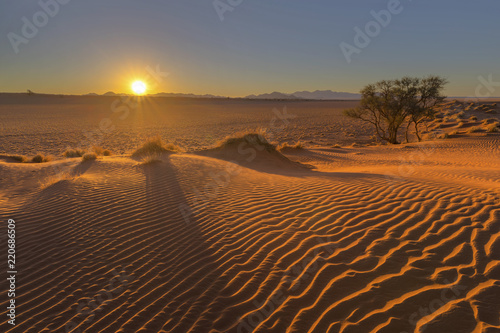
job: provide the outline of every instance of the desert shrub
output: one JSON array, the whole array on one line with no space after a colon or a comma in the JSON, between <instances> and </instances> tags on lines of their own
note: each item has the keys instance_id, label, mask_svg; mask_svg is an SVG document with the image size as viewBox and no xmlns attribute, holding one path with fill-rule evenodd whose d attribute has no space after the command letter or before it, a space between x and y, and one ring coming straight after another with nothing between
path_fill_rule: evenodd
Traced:
<instances>
[{"instance_id":1,"label":"desert shrub","mask_svg":"<svg viewBox=\"0 0 500 333\"><path fill-rule=\"evenodd\" d=\"M137 157L147 155L151 155L164 153L169 152L177 152L182 150L180 148L171 143L164 143L162 139L158 136L159 137L150 138L139 148L132 153L132 157Z\"/></svg>"},{"instance_id":2,"label":"desert shrub","mask_svg":"<svg viewBox=\"0 0 500 333\"><path fill-rule=\"evenodd\" d=\"M495 132L499 132L500 123L491 123L493 124L489 124L486 128L487 132L491 133Z\"/></svg>"},{"instance_id":3,"label":"desert shrub","mask_svg":"<svg viewBox=\"0 0 500 333\"><path fill-rule=\"evenodd\" d=\"M475 116L472 116L468 119L471 121L476 121L479 119Z\"/></svg>"},{"instance_id":4,"label":"desert shrub","mask_svg":"<svg viewBox=\"0 0 500 333\"><path fill-rule=\"evenodd\" d=\"M87 153L82 156L82 162L88 161L92 161L97 159L97 155L94 153Z\"/></svg>"},{"instance_id":5,"label":"desert shrub","mask_svg":"<svg viewBox=\"0 0 500 333\"><path fill-rule=\"evenodd\" d=\"M494 123L498 122L498 119L494 118L486 118L488 119L484 119L482 122L483 125L488 125L486 124Z\"/></svg>"},{"instance_id":6,"label":"desert shrub","mask_svg":"<svg viewBox=\"0 0 500 333\"><path fill-rule=\"evenodd\" d=\"M263 146L266 150L271 151L276 151L276 146L268 142L266 138L264 137L265 131L261 130L251 131L240 132L236 134L227 137L223 140L218 143L218 147L223 147L231 145L239 144L243 142L246 142L250 144L255 145Z\"/></svg>"},{"instance_id":7,"label":"desert shrub","mask_svg":"<svg viewBox=\"0 0 500 333\"><path fill-rule=\"evenodd\" d=\"M84 150L76 149L67 149L63 154L64 157L68 158L81 157L86 153Z\"/></svg>"},{"instance_id":8,"label":"desert shrub","mask_svg":"<svg viewBox=\"0 0 500 333\"><path fill-rule=\"evenodd\" d=\"M29 160L26 156L20 155L10 155L9 157L17 162L21 163L25 163L29 161Z\"/></svg>"},{"instance_id":9,"label":"desert shrub","mask_svg":"<svg viewBox=\"0 0 500 333\"><path fill-rule=\"evenodd\" d=\"M69 172L61 172L43 179L38 182L40 189L45 189L59 182L64 181L73 181L75 180L79 177Z\"/></svg>"},{"instance_id":10,"label":"desert shrub","mask_svg":"<svg viewBox=\"0 0 500 333\"><path fill-rule=\"evenodd\" d=\"M92 150L97 156L103 155L104 149L102 147L98 146L94 146L93 145Z\"/></svg>"},{"instance_id":11,"label":"desert shrub","mask_svg":"<svg viewBox=\"0 0 500 333\"><path fill-rule=\"evenodd\" d=\"M112 154L110 150L104 149L102 147L98 146L94 146L93 145L92 150L97 156L111 156Z\"/></svg>"},{"instance_id":12,"label":"desert shrub","mask_svg":"<svg viewBox=\"0 0 500 333\"><path fill-rule=\"evenodd\" d=\"M467 132L468 133L473 133L481 131L481 128L479 127L472 127L468 129Z\"/></svg>"},{"instance_id":13,"label":"desert shrub","mask_svg":"<svg viewBox=\"0 0 500 333\"><path fill-rule=\"evenodd\" d=\"M141 164L146 165L148 165L162 162L161 155L157 154L153 154L149 155L145 155L145 156L141 158Z\"/></svg>"},{"instance_id":14,"label":"desert shrub","mask_svg":"<svg viewBox=\"0 0 500 333\"><path fill-rule=\"evenodd\" d=\"M52 157L50 156L45 156L41 154L36 154L31 160L32 163L41 163L48 162L52 160Z\"/></svg>"},{"instance_id":15,"label":"desert shrub","mask_svg":"<svg viewBox=\"0 0 500 333\"><path fill-rule=\"evenodd\" d=\"M287 148L294 149L304 149L304 146L302 142L300 141L299 141L294 144L288 144L288 142L286 142L280 145L277 149L281 151L282 150Z\"/></svg>"},{"instance_id":16,"label":"desert shrub","mask_svg":"<svg viewBox=\"0 0 500 333\"><path fill-rule=\"evenodd\" d=\"M336 144L331 147L333 148L343 148L338 144Z\"/></svg>"},{"instance_id":17,"label":"desert shrub","mask_svg":"<svg viewBox=\"0 0 500 333\"><path fill-rule=\"evenodd\" d=\"M403 124L407 122L406 135L407 142L410 124L414 124L416 135L420 142L419 124L423 123L436 117L437 111L436 107L443 103L445 98L441 93L446 83L446 79L436 76L430 76L425 78L417 78L407 77L397 80L385 80L372 84L368 85L361 90L361 97L360 106L352 109L343 110L346 116L364 121L373 125L379 138L392 144L399 144L398 135L398 131Z\"/></svg>"}]
</instances>

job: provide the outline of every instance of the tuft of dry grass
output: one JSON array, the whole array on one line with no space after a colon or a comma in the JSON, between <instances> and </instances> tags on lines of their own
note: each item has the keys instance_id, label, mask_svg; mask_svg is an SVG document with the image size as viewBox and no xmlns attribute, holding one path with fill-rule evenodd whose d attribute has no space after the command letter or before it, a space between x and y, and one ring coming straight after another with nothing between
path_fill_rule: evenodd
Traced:
<instances>
[{"instance_id":1,"label":"tuft of dry grass","mask_svg":"<svg viewBox=\"0 0 500 333\"><path fill-rule=\"evenodd\" d=\"M97 159L97 155L94 153L87 153L82 156L82 162L91 161L96 160Z\"/></svg>"},{"instance_id":2,"label":"tuft of dry grass","mask_svg":"<svg viewBox=\"0 0 500 333\"><path fill-rule=\"evenodd\" d=\"M265 149L269 151L276 151L276 146L268 142L264 135L267 133L263 130L259 130L255 131L246 131L237 133L233 135L227 137L216 145L219 147L224 147L237 144L244 142L254 145L264 146Z\"/></svg>"},{"instance_id":3,"label":"tuft of dry grass","mask_svg":"<svg viewBox=\"0 0 500 333\"><path fill-rule=\"evenodd\" d=\"M467 130L467 133L473 133L480 132L481 130L481 128L476 126L474 127L472 127Z\"/></svg>"},{"instance_id":4,"label":"tuft of dry grass","mask_svg":"<svg viewBox=\"0 0 500 333\"><path fill-rule=\"evenodd\" d=\"M277 147L277 150L281 151L287 148L291 149L295 149L299 150L304 149L304 146L302 142L300 141L299 141L294 144L288 144L288 142L285 142Z\"/></svg>"},{"instance_id":5,"label":"tuft of dry grass","mask_svg":"<svg viewBox=\"0 0 500 333\"><path fill-rule=\"evenodd\" d=\"M61 173L51 176L50 176L42 180L38 183L40 189L43 190L59 182L67 180L70 181L76 180L79 177L68 172L63 172L65 173Z\"/></svg>"},{"instance_id":6,"label":"tuft of dry grass","mask_svg":"<svg viewBox=\"0 0 500 333\"><path fill-rule=\"evenodd\" d=\"M150 154L152 155L147 155L141 158L141 164L144 165L149 165L153 164L160 163L162 162L161 155L159 154Z\"/></svg>"},{"instance_id":7,"label":"tuft of dry grass","mask_svg":"<svg viewBox=\"0 0 500 333\"><path fill-rule=\"evenodd\" d=\"M486 127L486 131L489 133L499 132L500 130L500 123L496 122L498 123L494 123L490 124Z\"/></svg>"},{"instance_id":8,"label":"tuft of dry grass","mask_svg":"<svg viewBox=\"0 0 500 333\"><path fill-rule=\"evenodd\" d=\"M141 147L137 149L132 153L132 157L136 157L166 153L178 152L182 150L173 144L171 143L164 143L160 136L155 137L147 139L147 141Z\"/></svg>"},{"instance_id":9,"label":"tuft of dry grass","mask_svg":"<svg viewBox=\"0 0 500 333\"><path fill-rule=\"evenodd\" d=\"M63 154L64 157L69 158L82 157L86 152L85 150L75 149L67 149Z\"/></svg>"},{"instance_id":10,"label":"tuft of dry grass","mask_svg":"<svg viewBox=\"0 0 500 333\"><path fill-rule=\"evenodd\" d=\"M336 144L331 147L333 148L342 148L342 146L338 144Z\"/></svg>"},{"instance_id":11,"label":"tuft of dry grass","mask_svg":"<svg viewBox=\"0 0 500 333\"><path fill-rule=\"evenodd\" d=\"M16 161L16 162L23 163L27 163L29 160L26 156L22 155L9 155L8 157Z\"/></svg>"},{"instance_id":12,"label":"tuft of dry grass","mask_svg":"<svg viewBox=\"0 0 500 333\"><path fill-rule=\"evenodd\" d=\"M37 154L31 159L31 163L42 163L49 162L53 159L52 156L45 156L41 154Z\"/></svg>"},{"instance_id":13,"label":"tuft of dry grass","mask_svg":"<svg viewBox=\"0 0 500 333\"><path fill-rule=\"evenodd\" d=\"M91 150L98 156L111 156L112 154L112 152L111 151L107 149L103 149L102 147L98 146L93 146Z\"/></svg>"}]
</instances>

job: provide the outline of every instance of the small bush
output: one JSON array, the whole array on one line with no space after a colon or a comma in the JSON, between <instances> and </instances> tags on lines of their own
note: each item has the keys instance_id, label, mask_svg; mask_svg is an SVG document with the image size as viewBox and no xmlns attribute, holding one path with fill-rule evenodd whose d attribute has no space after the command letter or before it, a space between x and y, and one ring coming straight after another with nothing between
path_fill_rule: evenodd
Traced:
<instances>
[{"instance_id":1,"label":"small bush","mask_svg":"<svg viewBox=\"0 0 500 333\"><path fill-rule=\"evenodd\" d=\"M92 150L97 156L99 156L103 155L104 149L102 147L98 146L94 146L93 145Z\"/></svg>"},{"instance_id":2,"label":"small bush","mask_svg":"<svg viewBox=\"0 0 500 333\"><path fill-rule=\"evenodd\" d=\"M31 160L32 163L41 163L48 162L52 160L52 157L50 156L45 156L41 154L36 154Z\"/></svg>"},{"instance_id":3,"label":"small bush","mask_svg":"<svg viewBox=\"0 0 500 333\"><path fill-rule=\"evenodd\" d=\"M69 158L81 157L86 153L84 150L76 149L68 149L70 150L66 150L63 154L64 157Z\"/></svg>"},{"instance_id":4,"label":"small bush","mask_svg":"<svg viewBox=\"0 0 500 333\"><path fill-rule=\"evenodd\" d=\"M175 152L180 151L180 148L171 143L164 143L162 139L158 135L158 137L148 139L142 146L132 153L132 157L136 157L140 156L149 155L159 154L169 152Z\"/></svg>"},{"instance_id":5,"label":"small bush","mask_svg":"<svg viewBox=\"0 0 500 333\"><path fill-rule=\"evenodd\" d=\"M87 153L82 156L82 162L88 161L92 161L97 159L97 155L94 153Z\"/></svg>"},{"instance_id":6,"label":"small bush","mask_svg":"<svg viewBox=\"0 0 500 333\"><path fill-rule=\"evenodd\" d=\"M486 129L487 131L487 132L491 133L495 132L499 132L500 123L493 123L489 125L488 125Z\"/></svg>"},{"instance_id":7,"label":"small bush","mask_svg":"<svg viewBox=\"0 0 500 333\"><path fill-rule=\"evenodd\" d=\"M253 145L263 146L266 150L271 151L275 151L276 149L275 145L271 144L267 140L264 136L266 131L260 130L257 131L252 131L240 132L231 136L226 137L224 140L220 141L217 145L219 147L225 147L231 145L236 145L242 142L246 142Z\"/></svg>"},{"instance_id":8,"label":"small bush","mask_svg":"<svg viewBox=\"0 0 500 333\"><path fill-rule=\"evenodd\" d=\"M343 148L338 144L334 144L336 145L332 146L332 148Z\"/></svg>"},{"instance_id":9,"label":"small bush","mask_svg":"<svg viewBox=\"0 0 500 333\"><path fill-rule=\"evenodd\" d=\"M475 116L472 116L468 119L471 121L476 121L479 119Z\"/></svg>"},{"instance_id":10,"label":"small bush","mask_svg":"<svg viewBox=\"0 0 500 333\"><path fill-rule=\"evenodd\" d=\"M148 155L144 156L141 160L141 164L144 165L148 165L162 162L161 156L158 154L150 154L152 155Z\"/></svg>"},{"instance_id":11,"label":"small bush","mask_svg":"<svg viewBox=\"0 0 500 333\"><path fill-rule=\"evenodd\" d=\"M481 130L481 128L477 127L472 127L468 129L467 132L468 133L473 133L480 132Z\"/></svg>"},{"instance_id":12,"label":"small bush","mask_svg":"<svg viewBox=\"0 0 500 333\"><path fill-rule=\"evenodd\" d=\"M21 163L25 163L28 162L29 159L25 156L21 155L10 155L9 157L17 162Z\"/></svg>"},{"instance_id":13,"label":"small bush","mask_svg":"<svg viewBox=\"0 0 500 333\"><path fill-rule=\"evenodd\" d=\"M280 145L277 149L281 151L282 150L287 148L294 149L304 149L304 146L302 142L298 141L298 142L292 145L288 144L288 142L286 142Z\"/></svg>"},{"instance_id":14,"label":"small bush","mask_svg":"<svg viewBox=\"0 0 500 333\"><path fill-rule=\"evenodd\" d=\"M103 151L103 156L111 156L112 154L112 152L111 151L106 149L106 150Z\"/></svg>"}]
</instances>

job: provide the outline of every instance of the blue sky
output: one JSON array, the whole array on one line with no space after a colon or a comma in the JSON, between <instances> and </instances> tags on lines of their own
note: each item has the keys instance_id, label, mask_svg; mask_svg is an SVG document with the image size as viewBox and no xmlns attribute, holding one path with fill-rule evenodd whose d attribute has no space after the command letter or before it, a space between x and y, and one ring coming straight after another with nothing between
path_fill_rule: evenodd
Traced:
<instances>
[{"instance_id":1,"label":"blue sky","mask_svg":"<svg viewBox=\"0 0 500 333\"><path fill-rule=\"evenodd\" d=\"M133 0L61 0L57 13L43 22L43 14L36 16L42 9L38 0L5 0L0 3L0 91L10 92L30 90L47 93L130 92L130 83L136 79L146 80L153 92L178 92L235 96L276 91L287 92L317 89L356 92L369 82L409 75L419 76L433 74L445 76L450 82L446 92L451 96L473 96L479 83L478 77L492 75L494 81L500 82L500 69L498 62L500 51L500 2L489 0L400 0L400 13L391 15L390 22L372 37L368 45L353 53L349 64L340 47L341 42L354 46L355 26L364 31L367 23L375 20L371 13L386 10L392 1L330 0L275 0L219 0L233 10L222 13L222 22L212 0L145 1ZM13 47L12 36L23 38L23 16L33 25L34 15L41 21L37 33ZM160 82L151 79L146 69L157 67L170 74ZM496 87L491 95L500 96L500 87ZM42 0L43 4L57 0Z\"/></svg>"}]
</instances>

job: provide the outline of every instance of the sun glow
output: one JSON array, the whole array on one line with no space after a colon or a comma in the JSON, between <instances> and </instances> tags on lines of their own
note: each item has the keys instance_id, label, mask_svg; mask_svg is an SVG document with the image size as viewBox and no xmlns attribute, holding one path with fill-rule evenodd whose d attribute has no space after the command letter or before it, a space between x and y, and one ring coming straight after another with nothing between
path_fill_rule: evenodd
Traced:
<instances>
[{"instance_id":1,"label":"sun glow","mask_svg":"<svg viewBox=\"0 0 500 333\"><path fill-rule=\"evenodd\" d=\"M141 81L136 81L132 83L132 89L135 94L140 95L144 94L147 88L145 83Z\"/></svg>"}]
</instances>

